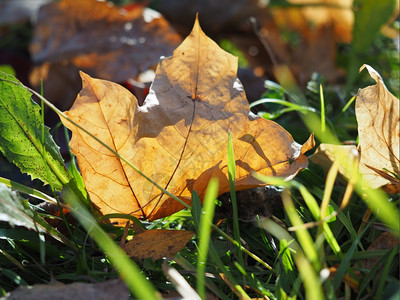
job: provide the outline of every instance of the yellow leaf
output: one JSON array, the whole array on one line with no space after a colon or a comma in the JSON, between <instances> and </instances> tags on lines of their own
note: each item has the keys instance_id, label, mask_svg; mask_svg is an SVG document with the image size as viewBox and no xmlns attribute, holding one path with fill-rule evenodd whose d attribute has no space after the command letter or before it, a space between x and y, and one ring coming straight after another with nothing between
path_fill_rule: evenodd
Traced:
<instances>
[{"instance_id":1,"label":"yellow leaf","mask_svg":"<svg viewBox=\"0 0 400 300\"><path fill-rule=\"evenodd\" d=\"M304 153L314 146L313 136L302 146L295 142L289 133L276 123L259 117L250 112L244 90L237 76L237 58L224 51L205 35L196 21L192 32L174 52L173 56L162 59L158 65L155 79L143 106L138 106L136 98L118 84L93 78L82 73L83 88L67 115L99 138L161 186L189 204L193 189L203 198L209 179L216 176L219 180L219 195L229 191L227 163L227 144L228 130L232 135L236 164L236 190L242 190L265 184L252 177L253 172L290 179L309 164ZM169 215L183 208L181 204L166 195L113 154L65 119L64 123L73 133L70 145L77 158L90 198L103 214L118 212L152 220Z\"/></svg>"},{"instance_id":2,"label":"yellow leaf","mask_svg":"<svg viewBox=\"0 0 400 300\"><path fill-rule=\"evenodd\" d=\"M372 188L378 188L385 185L393 183L398 185L400 181L385 170L387 170L399 176L399 150L400 146L399 141L400 137L399 130L399 100L388 91L380 75L371 67L367 65L363 65L360 70L367 68L370 75L376 82L376 84L359 90L356 101L356 114L358 125L360 158L360 171Z\"/></svg>"}]
</instances>

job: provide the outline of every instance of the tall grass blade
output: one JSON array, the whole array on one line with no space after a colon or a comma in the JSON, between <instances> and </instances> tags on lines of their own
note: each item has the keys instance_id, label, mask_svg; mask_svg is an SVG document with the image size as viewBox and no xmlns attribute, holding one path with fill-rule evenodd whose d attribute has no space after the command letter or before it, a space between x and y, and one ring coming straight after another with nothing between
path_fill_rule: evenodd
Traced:
<instances>
[{"instance_id":1,"label":"tall grass blade","mask_svg":"<svg viewBox=\"0 0 400 300\"><path fill-rule=\"evenodd\" d=\"M280 240L286 240L288 247L293 250L293 255L296 265L301 277L305 290L306 295L306 299L310 299L314 300L324 299L322 288L319 278L316 272L313 267L304 255L303 251L298 244L288 232L280 226L270 219L262 218L261 223L264 229Z\"/></svg>"},{"instance_id":2,"label":"tall grass blade","mask_svg":"<svg viewBox=\"0 0 400 300\"><path fill-rule=\"evenodd\" d=\"M362 231L353 242L351 246L343 258L340 264L340 267L338 268L332 283L334 290L338 289L343 278L348 268L349 268L351 259L354 253L361 238L369 227L369 225L362 230Z\"/></svg>"},{"instance_id":3,"label":"tall grass blade","mask_svg":"<svg viewBox=\"0 0 400 300\"><path fill-rule=\"evenodd\" d=\"M393 261L396 255L398 255L398 247L395 247L389 251L387 260L382 272L380 276L381 278L376 293L376 298L374 299L380 300L385 298L383 296L384 292L385 284L387 284L387 277L391 268L393 268Z\"/></svg>"},{"instance_id":4,"label":"tall grass blade","mask_svg":"<svg viewBox=\"0 0 400 300\"><path fill-rule=\"evenodd\" d=\"M305 228L300 228L295 231L296 235L301 246L304 252L307 257L312 263L316 270L320 270L320 264L318 258L318 254L315 248L315 246L310 234ZM297 213L289 194L286 189L282 194L282 199L284 206L286 212L293 226L301 227L303 223Z\"/></svg>"},{"instance_id":5,"label":"tall grass blade","mask_svg":"<svg viewBox=\"0 0 400 300\"><path fill-rule=\"evenodd\" d=\"M228 171L230 191L230 196L232 204L233 216L233 235L238 244L241 245L240 236L239 222L238 217L238 208L236 196L235 186L236 170L236 166L234 156L234 152L231 134L232 133L228 132L228 140L227 161ZM239 263L243 268L244 264L243 256L241 251L241 247L238 247L238 259Z\"/></svg>"},{"instance_id":6,"label":"tall grass blade","mask_svg":"<svg viewBox=\"0 0 400 300\"><path fill-rule=\"evenodd\" d=\"M369 188L361 176L359 175L355 185L355 190L361 197L372 211L385 225L391 229L396 236L400 237L400 223L399 212L395 205L389 201L388 196L384 192L379 189L375 189Z\"/></svg>"},{"instance_id":7,"label":"tall grass blade","mask_svg":"<svg viewBox=\"0 0 400 300\"><path fill-rule=\"evenodd\" d=\"M211 230L215 207L215 201L217 197L218 191L218 179L212 177L208 184L205 195L203 203L203 208L202 213L200 219L200 223L198 235L199 239L199 244L197 264L197 291L202 300L206 298L205 287L205 278L204 276L209 247Z\"/></svg>"},{"instance_id":8,"label":"tall grass blade","mask_svg":"<svg viewBox=\"0 0 400 300\"><path fill-rule=\"evenodd\" d=\"M354 97L353 95L349 101L348 101L344 107L343 106L342 113L343 113L347 110L354 101L356 99L356 95L354 95Z\"/></svg>"},{"instance_id":9,"label":"tall grass blade","mask_svg":"<svg viewBox=\"0 0 400 300\"><path fill-rule=\"evenodd\" d=\"M321 109L320 107L321 115L321 132L322 134L325 133L326 129L325 110L325 104L323 92L322 84L320 84L320 103Z\"/></svg>"},{"instance_id":10,"label":"tall grass blade","mask_svg":"<svg viewBox=\"0 0 400 300\"><path fill-rule=\"evenodd\" d=\"M1 177L0 178L0 183L2 183L11 188L21 193L26 194L32 197L45 201L55 204L57 204L57 200L40 191L21 184L11 180Z\"/></svg>"}]
</instances>

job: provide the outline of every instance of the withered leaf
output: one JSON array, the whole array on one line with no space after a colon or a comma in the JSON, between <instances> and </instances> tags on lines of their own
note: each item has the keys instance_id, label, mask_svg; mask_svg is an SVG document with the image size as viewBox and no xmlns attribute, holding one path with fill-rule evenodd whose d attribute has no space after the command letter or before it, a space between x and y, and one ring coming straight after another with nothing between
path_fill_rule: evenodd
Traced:
<instances>
[{"instance_id":1,"label":"withered leaf","mask_svg":"<svg viewBox=\"0 0 400 300\"><path fill-rule=\"evenodd\" d=\"M391 249L400 243L400 239L390 232L383 232L371 243L367 249L367 251L372 250L389 250ZM370 269L378 262L380 257L376 258L372 258L366 259L362 261L362 264L364 268Z\"/></svg>"},{"instance_id":2,"label":"withered leaf","mask_svg":"<svg viewBox=\"0 0 400 300\"><path fill-rule=\"evenodd\" d=\"M323 0L319 1L319 5L315 5L315 1L311 0L288 0L289 3L294 5L281 8L279 7L272 9L273 16L281 26L289 27L290 28L301 33L303 37L307 38L313 30L328 26L333 26L334 33L331 38L341 42L350 43L352 39L352 30L354 21L353 4L353 0Z\"/></svg>"},{"instance_id":3,"label":"withered leaf","mask_svg":"<svg viewBox=\"0 0 400 300\"><path fill-rule=\"evenodd\" d=\"M172 257L186 246L195 233L183 230L170 230L158 229L156 230L147 230L137 235L130 241L125 244L124 249L129 256L138 259L151 258L154 260L160 259L164 257Z\"/></svg>"},{"instance_id":4,"label":"withered leaf","mask_svg":"<svg viewBox=\"0 0 400 300\"><path fill-rule=\"evenodd\" d=\"M295 142L289 133L277 124L259 117L250 112L244 91L237 77L237 58L224 51L205 35L196 21L192 32L174 52L173 56L161 60L157 68L156 76L143 106L138 106L136 98L119 85L82 74L83 88L67 115L110 146L158 184L184 201L190 202L192 190L196 190L202 200L209 179L216 176L219 180L219 195L229 191L227 171L227 132L232 132L236 163L236 190L242 190L265 184L251 177L252 172L273 176L279 176L290 179L307 166L308 161L304 153L314 146L313 136L302 146ZM183 208L181 204L166 195L101 145L64 119L64 123L73 133L70 145L77 158L90 198L103 214L114 212L126 213L151 220L167 216Z\"/></svg>"},{"instance_id":5,"label":"withered leaf","mask_svg":"<svg viewBox=\"0 0 400 300\"><path fill-rule=\"evenodd\" d=\"M30 287L20 286L12 292L2 299L13 300L21 299L40 300L56 299L61 300L65 300L70 299L79 300L94 299L99 300L114 299L129 299L129 290L123 281L118 279L119 280L109 280L104 282L94 283L75 282L71 284L66 284L56 281L49 284L36 284Z\"/></svg>"},{"instance_id":6,"label":"withered leaf","mask_svg":"<svg viewBox=\"0 0 400 300\"><path fill-rule=\"evenodd\" d=\"M389 184L395 184L399 185L399 180L390 174L390 171L400 176L399 158L400 144L399 121L399 100L388 91L380 75L371 67L367 65L363 65L360 70L366 68L371 76L376 82L376 84L359 90L356 101L356 114L358 125L360 160L360 171L372 188L377 188Z\"/></svg>"},{"instance_id":7,"label":"withered leaf","mask_svg":"<svg viewBox=\"0 0 400 300\"><path fill-rule=\"evenodd\" d=\"M82 70L96 77L117 82L124 82L130 78L136 79L139 74L156 65L161 55L170 55L175 47L181 42L181 38L163 17L162 15L155 11L138 5L135 9L129 10L115 6L106 1L86 0L78 1L68 0L43 5L40 10L33 40L30 46L30 52L35 63L40 65L33 70L30 80L32 84L39 86L43 78L46 98L59 101L59 106L65 109L71 107L62 102L69 100L70 104L79 90L79 78L77 70ZM65 99L62 94L68 94L62 84L68 77L68 85L78 82L78 87L72 99Z\"/></svg>"}]
</instances>

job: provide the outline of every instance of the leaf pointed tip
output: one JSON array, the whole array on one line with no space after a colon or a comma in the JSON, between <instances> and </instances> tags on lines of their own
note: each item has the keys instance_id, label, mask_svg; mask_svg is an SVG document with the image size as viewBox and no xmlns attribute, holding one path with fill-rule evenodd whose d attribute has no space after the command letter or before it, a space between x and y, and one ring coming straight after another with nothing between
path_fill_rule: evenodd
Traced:
<instances>
[{"instance_id":1,"label":"leaf pointed tip","mask_svg":"<svg viewBox=\"0 0 400 300\"><path fill-rule=\"evenodd\" d=\"M364 64L360 67L359 72L360 72L366 68L368 72L371 77L372 78L377 82L379 81L383 83L382 77L380 75L374 68L367 64Z\"/></svg>"},{"instance_id":2,"label":"leaf pointed tip","mask_svg":"<svg viewBox=\"0 0 400 300\"><path fill-rule=\"evenodd\" d=\"M80 69L79 74L82 80L86 79L91 78L89 75L81 70Z\"/></svg>"},{"instance_id":3,"label":"leaf pointed tip","mask_svg":"<svg viewBox=\"0 0 400 300\"><path fill-rule=\"evenodd\" d=\"M194 29L202 31L199 20L199 13L197 12L196 14L195 23L194 23L192 31L196 30Z\"/></svg>"}]
</instances>

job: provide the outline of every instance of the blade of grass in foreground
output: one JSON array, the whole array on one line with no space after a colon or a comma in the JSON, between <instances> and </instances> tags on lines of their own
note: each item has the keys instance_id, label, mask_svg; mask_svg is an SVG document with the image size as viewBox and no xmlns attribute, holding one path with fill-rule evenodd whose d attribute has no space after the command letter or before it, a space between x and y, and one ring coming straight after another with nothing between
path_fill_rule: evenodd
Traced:
<instances>
[{"instance_id":1,"label":"blade of grass in foreground","mask_svg":"<svg viewBox=\"0 0 400 300\"><path fill-rule=\"evenodd\" d=\"M220 271L220 276L225 276L233 285L233 287L230 286L233 292L241 299L250 299L246 293L241 286L237 284L231 273L230 273L228 269L221 260L218 253L214 247L212 242L210 241L208 250L212 259L216 266ZM200 219L202 210L200 200L198 194L193 190L192 197L192 214L195 224L197 234L200 232ZM236 242L235 240L231 239L231 242ZM212 227L220 229L214 226Z\"/></svg>"},{"instance_id":2,"label":"blade of grass in foreground","mask_svg":"<svg viewBox=\"0 0 400 300\"><path fill-rule=\"evenodd\" d=\"M320 94L321 112L321 133L324 133L326 129L325 111L325 105L323 91L322 84L320 84Z\"/></svg>"},{"instance_id":3,"label":"blade of grass in foreground","mask_svg":"<svg viewBox=\"0 0 400 300\"><path fill-rule=\"evenodd\" d=\"M236 196L235 185L236 171L233 146L232 139L230 131L228 133L228 140L227 161L228 171L230 191L230 195L232 204L233 216L233 230L234 238L240 246L241 245L240 236L239 222L238 217L238 208ZM238 261L242 268L244 267L244 262L241 247L238 247Z\"/></svg>"},{"instance_id":4,"label":"blade of grass in foreground","mask_svg":"<svg viewBox=\"0 0 400 300\"><path fill-rule=\"evenodd\" d=\"M206 299L205 286L205 278L204 276L206 265L210 240L211 228L214 214L215 206L215 201L217 197L218 189L218 179L212 177L208 184L203 203L203 208L202 213L200 219L199 230L199 244L197 264L197 291L199 295L202 299Z\"/></svg>"},{"instance_id":5,"label":"blade of grass in foreground","mask_svg":"<svg viewBox=\"0 0 400 300\"><path fill-rule=\"evenodd\" d=\"M337 290L347 270L350 265L351 260L359 242L361 238L365 233L369 227L370 227L371 223L366 226L353 242L350 248L345 255L341 261L340 266L339 268L338 268L332 283L334 290Z\"/></svg>"},{"instance_id":6,"label":"blade of grass in foreground","mask_svg":"<svg viewBox=\"0 0 400 300\"><path fill-rule=\"evenodd\" d=\"M57 200L40 191L21 184L11 180L1 177L0 178L0 183L4 183L7 186L21 193L26 194L32 197L49 202L54 203L52 204L57 204Z\"/></svg>"},{"instance_id":7,"label":"blade of grass in foreground","mask_svg":"<svg viewBox=\"0 0 400 300\"><path fill-rule=\"evenodd\" d=\"M300 228L295 231L299 242L303 250L307 257L313 264L316 270L320 270L320 263L318 259L319 258L313 241L307 229L303 228ZM303 223L300 218L296 210L288 192L285 189L282 195L282 199L284 206L286 212L293 226L297 226L300 227Z\"/></svg>"},{"instance_id":8,"label":"blade of grass in foreground","mask_svg":"<svg viewBox=\"0 0 400 300\"><path fill-rule=\"evenodd\" d=\"M71 189L67 188L65 196L66 201L74 208L72 212L90 234L103 251L105 252L112 263L116 268L133 294L139 299L153 300L160 299L160 297L150 282L141 274L140 270L137 266L115 243L105 231L98 224L87 209L83 207L81 203L75 194Z\"/></svg>"}]
</instances>

